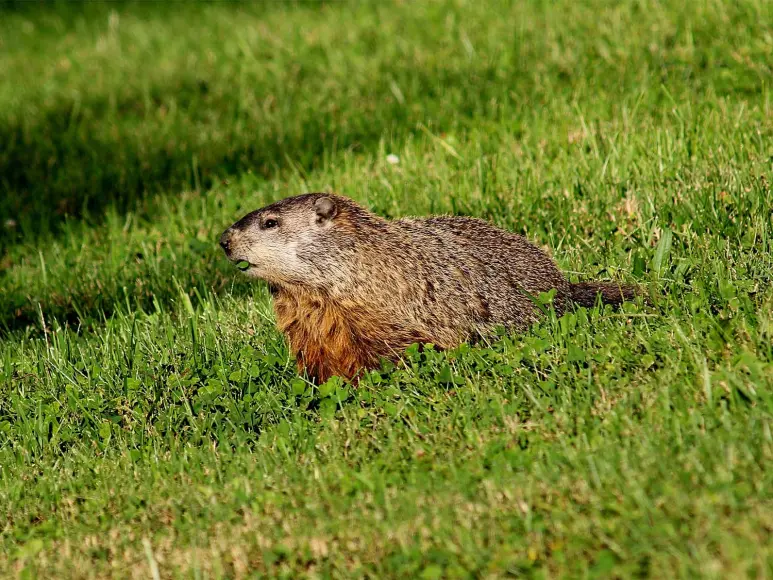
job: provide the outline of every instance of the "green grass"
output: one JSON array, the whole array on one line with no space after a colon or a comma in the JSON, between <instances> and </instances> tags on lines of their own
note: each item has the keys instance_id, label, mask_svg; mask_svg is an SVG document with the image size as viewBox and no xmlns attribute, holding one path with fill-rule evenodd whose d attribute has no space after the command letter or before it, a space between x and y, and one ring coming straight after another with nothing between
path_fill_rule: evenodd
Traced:
<instances>
[{"instance_id":1,"label":"green grass","mask_svg":"<svg viewBox=\"0 0 773 580\"><path fill-rule=\"evenodd\" d=\"M533 2L513 3L139 4L9 4L0 8L0 269L0 574L28 577L150 576L155 565L162 577L324 576L347 577L770 577L773 573L773 197L773 8L765 0L672 2ZM216 238L234 219L269 201L308 190L331 190L353 197L382 215L453 213L482 216L546 246L573 279L612 279L643 284L653 304L628 304L622 312L596 308L550 318L528 331L445 353L409 351L402 363L371 373L355 388L335 379L317 387L298 377L273 317L266 287L246 281L220 254Z\"/></svg>"}]
</instances>

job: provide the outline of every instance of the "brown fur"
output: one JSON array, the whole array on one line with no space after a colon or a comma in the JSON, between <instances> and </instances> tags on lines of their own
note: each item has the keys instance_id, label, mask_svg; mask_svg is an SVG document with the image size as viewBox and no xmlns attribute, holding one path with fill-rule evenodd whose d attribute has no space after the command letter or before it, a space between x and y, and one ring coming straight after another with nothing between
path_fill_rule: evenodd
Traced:
<instances>
[{"instance_id":1,"label":"brown fur","mask_svg":"<svg viewBox=\"0 0 773 580\"><path fill-rule=\"evenodd\" d=\"M278 327L286 336L300 368L321 382L334 375L353 377L361 370L377 366L381 358L397 359L411 343L432 343L444 349L489 333L497 326L520 330L539 319L542 310L534 303L539 293L555 289L554 308L560 315L572 302L591 307L599 297L603 303L617 304L636 295L634 288L608 283L570 284L545 253L521 236L497 228L480 219L444 216L389 221L374 215L347 198L328 194L308 194L288 198L247 215L224 233L220 241L231 260L249 262L248 275L267 280L273 288Z\"/></svg>"},{"instance_id":2,"label":"brown fur","mask_svg":"<svg viewBox=\"0 0 773 580\"><path fill-rule=\"evenodd\" d=\"M385 319L356 304L338 304L323 294L300 289L291 289L277 293L274 303L278 328L287 336L291 351L296 354L299 371L306 370L309 375L323 382L332 376L354 377L360 370L377 366L381 358L396 358L412 343L430 342L427 337L404 332Z\"/></svg>"}]
</instances>

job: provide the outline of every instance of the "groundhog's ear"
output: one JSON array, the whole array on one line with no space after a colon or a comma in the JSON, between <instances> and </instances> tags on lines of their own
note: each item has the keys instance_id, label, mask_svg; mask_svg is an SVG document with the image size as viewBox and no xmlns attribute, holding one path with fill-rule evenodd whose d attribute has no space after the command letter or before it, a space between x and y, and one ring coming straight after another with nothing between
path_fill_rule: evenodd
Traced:
<instances>
[{"instance_id":1,"label":"groundhog's ear","mask_svg":"<svg viewBox=\"0 0 773 580\"><path fill-rule=\"evenodd\" d=\"M338 211L335 201L332 198L324 196L319 198L315 201L314 206L317 217L317 222L322 223L335 217Z\"/></svg>"}]
</instances>

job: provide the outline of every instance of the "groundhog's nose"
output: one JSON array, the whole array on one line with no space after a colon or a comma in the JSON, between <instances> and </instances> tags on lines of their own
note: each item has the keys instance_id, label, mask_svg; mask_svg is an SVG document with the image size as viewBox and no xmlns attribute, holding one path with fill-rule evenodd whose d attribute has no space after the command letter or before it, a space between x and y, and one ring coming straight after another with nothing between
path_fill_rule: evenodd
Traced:
<instances>
[{"instance_id":1,"label":"groundhog's nose","mask_svg":"<svg viewBox=\"0 0 773 580\"><path fill-rule=\"evenodd\" d=\"M230 251L231 230L230 228L221 235L220 240L220 244L224 251L228 254Z\"/></svg>"}]
</instances>

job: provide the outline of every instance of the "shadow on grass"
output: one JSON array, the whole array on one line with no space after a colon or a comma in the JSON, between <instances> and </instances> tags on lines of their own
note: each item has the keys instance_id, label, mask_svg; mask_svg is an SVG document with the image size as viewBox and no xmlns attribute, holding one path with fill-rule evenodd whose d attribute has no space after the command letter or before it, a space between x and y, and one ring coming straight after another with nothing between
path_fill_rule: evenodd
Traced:
<instances>
[{"instance_id":1,"label":"shadow on grass","mask_svg":"<svg viewBox=\"0 0 773 580\"><path fill-rule=\"evenodd\" d=\"M380 38L365 35L350 46L356 65L344 61L331 71L327 49L300 42L297 56L258 54L259 65L241 70L239 58L214 67L180 67L170 71L152 63L140 78L128 78L135 70L115 74L89 88L82 71L65 77L59 90L46 94L33 93L29 103L18 103L0 116L0 252L18 242L58 234L65 216L99 221L109 206L121 211L142 211L141 202L147 195L189 189L206 189L220 178L249 171L266 177L291 166L295 170L312 171L341 149L370 149L384 137L399 138L416 129L416 124L432 119L441 130L485 112L489 100L510 101L512 93L530 82L513 70L514 83L497 79L498 62L445 62L438 59L418 64L411 55L367 54L369 44L378 44ZM363 74L350 74L349 67L356 66ZM207 47L195 48L203 54Z\"/></svg>"},{"instance_id":2,"label":"shadow on grass","mask_svg":"<svg viewBox=\"0 0 773 580\"><path fill-rule=\"evenodd\" d=\"M155 202L148 200L148 194L170 195L193 188L205 191L222 177L248 172L268 176L291 166L293 170L312 171L343 149L373 149L386 134L399 141L424 120L427 107L409 110L393 98L387 86L372 84L358 88L357 105L341 111L333 97L310 103L300 83L292 97L294 106L262 122L250 115L241 116L226 95L213 97L208 81L182 77L150 92L155 111L170 107L170 100L186 113L173 122L147 116L143 111L145 96L134 91L112 105L106 97L95 96L77 105L87 116L65 97L32 120L0 119L0 192L0 259L2 247L63 233L64 220L86 218L91 223L100 224L107 209L152 214ZM67 272L67 279L48 287L45 295L31 296L28 288L12 288L5 282L5 296L0 305L0 333L31 327L41 330L41 313L76 327L93 325L128 305L146 310L178 300L172 284L173 276L187 291L218 291L230 285L229 272L214 239L206 257L194 253L180 261L167 261L157 268L130 260L126 268L102 279L92 273L82 278ZM479 94L443 104L437 112L453 124L475 116ZM434 72L405 69L397 75L409 77L419 98L440 100ZM445 84L462 86L469 82L466 71L445 74ZM250 284L236 284L242 292L252 292ZM7 219L16 222L14 228L2 227Z\"/></svg>"},{"instance_id":3,"label":"shadow on grass","mask_svg":"<svg viewBox=\"0 0 773 580\"><path fill-rule=\"evenodd\" d=\"M385 127L380 124L357 123L345 131L336 131L338 120L332 110L307 109L305 113L287 115L291 129L286 132L283 120L268 121L261 126L260 120L239 119L234 123L242 128L236 130L224 119L222 123L204 120L220 107L222 117L232 116L227 103L208 103L206 81L178 79L165 88L166 93L152 96L154 104L161 109L171 99L187 113L171 126L137 115L144 96L137 94L127 96L116 111L109 111L106 97L76 104L65 99L30 121L12 121L6 118L0 124L0 187L4 192L0 213L4 222L10 219L18 224L18 235L34 236L41 232L56 233L65 216L100 218L109 205L121 212L134 208L147 194L192 188L207 189L217 178L249 171L267 176L278 168L286 167L289 158L304 170L314 169L323 153L351 147L366 147L379 139ZM16 233L6 227L0 234L0 243L12 243ZM381 117L399 120L401 116L398 110L381 110ZM89 111L90 119L77 122L77 107Z\"/></svg>"},{"instance_id":4,"label":"shadow on grass","mask_svg":"<svg viewBox=\"0 0 773 580\"><path fill-rule=\"evenodd\" d=\"M137 255L128 260L126 266L119 269L112 268L103 276L89 268L68 275L67 280L49 280L48 286L40 290L30 289L20 284L6 288L0 310L0 337L19 331L40 337L57 326L66 326L84 331L94 330L116 314L127 315L137 312L153 313L158 310L167 311L180 305L185 294L195 309L201 301L209 301L212 295L227 292L233 296L245 298L268 292L262 283L253 281L240 274L225 258L213 242L212 247L203 248L203 243L194 241L188 251L172 258Z\"/></svg>"}]
</instances>

